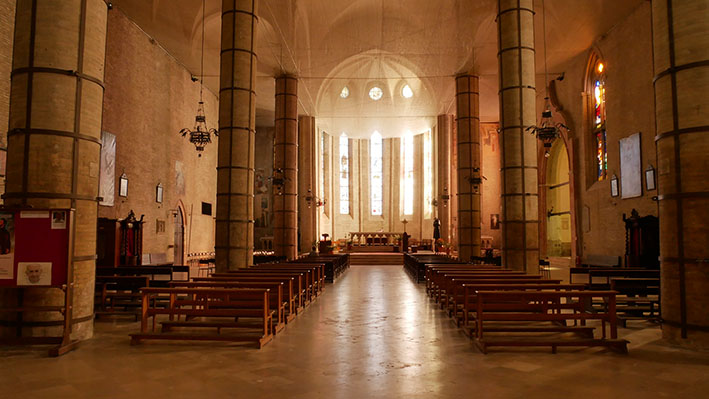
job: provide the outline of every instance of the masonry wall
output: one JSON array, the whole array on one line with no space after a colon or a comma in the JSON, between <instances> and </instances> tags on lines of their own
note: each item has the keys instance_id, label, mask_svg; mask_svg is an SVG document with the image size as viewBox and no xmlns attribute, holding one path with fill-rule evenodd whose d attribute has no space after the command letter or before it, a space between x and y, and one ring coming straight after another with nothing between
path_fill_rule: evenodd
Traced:
<instances>
[{"instance_id":1,"label":"masonry wall","mask_svg":"<svg viewBox=\"0 0 709 399\"><path fill-rule=\"evenodd\" d=\"M143 253L165 253L168 261L172 261L175 242L174 228L176 209L182 208L185 228L184 243L185 253L214 251L214 219L216 203L216 159L217 139L207 146L202 156L198 157L194 146L178 134L182 128L194 128L199 96L199 84L192 81L190 72L118 10L109 12L107 43L103 130L116 135L116 194L114 206L99 206L99 217L123 219L132 209L138 217L145 214ZM206 117L209 128L217 126L217 97L205 88L204 95ZM128 197L118 197L118 178L124 172L129 180ZM159 182L164 186L164 198L162 204L156 202L156 187ZM212 215L202 215L202 202L212 204ZM158 222L165 222L165 232L156 230Z\"/></svg>"},{"instance_id":2,"label":"masonry wall","mask_svg":"<svg viewBox=\"0 0 709 399\"><path fill-rule=\"evenodd\" d=\"M7 132L9 121L10 74L12 69L12 59L14 30L15 10L16 0L0 0L0 194L4 193L5 189L5 170L7 143Z\"/></svg>"},{"instance_id":3,"label":"masonry wall","mask_svg":"<svg viewBox=\"0 0 709 399\"><path fill-rule=\"evenodd\" d=\"M631 15L596 41L594 48L606 65L606 79L608 179L596 182L593 157L595 153L591 121L592 97L586 86L586 71L592 49L583 53L573 59L564 70L566 79L556 83L559 102L563 109L563 114L570 128L575 156L573 167L575 191L577 226L580 256L595 254L622 256L625 251L625 230L622 218L624 214L629 216L632 209L636 209L641 216L651 215L658 216L657 205L652 199L658 191L646 191L643 173L643 188L641 197L629 199L610 196L610 177L615 175L621 180L619 140L637 132L641 132L642 172L651 163L657 170L654 137L654 119L651 21L650 2L643 2ZM541 95L537 104L539 113L542 100Z\"/></svg>"}]
</instances>

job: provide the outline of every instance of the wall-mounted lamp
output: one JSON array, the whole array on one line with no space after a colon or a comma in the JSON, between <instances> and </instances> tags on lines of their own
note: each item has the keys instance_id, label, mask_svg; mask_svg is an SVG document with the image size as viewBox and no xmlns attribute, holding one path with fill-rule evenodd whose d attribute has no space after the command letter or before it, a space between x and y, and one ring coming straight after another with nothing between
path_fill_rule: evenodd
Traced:
<instances>
[{"instance_id":1,"label":"wall-mounted lamp","mask_svg":"<svg viewBox=\"0 0 709 399\"><path fill-rule=\"evenodd\" d=\"M273 175L270 179L272 183L274 190L274 195L283 195L283 191L285 184L286 180L291 180L285 177L285 172L282 168L278 168L273 170Z\"/></svg>"},{"instance_id":2,"label":"wall-mounted lamp","mask_svg":"<svg viewBox=\"0 0 709 399\"><path fill-rule=\"evenodd\" d=\"M119 196L123 197L127 197L128 183L128 179L124 171L121 176L119 178Z\"/></svg>"},{"instance_id":3,"label":"wall-mounted lamp","mask_svg":"<svg viewBox=\"0 0 709 399\"><path fill-rule=\"evenodd\" d=\"M158 203L162 203L163 201L163 187L161 183L159 182L156 187L156 202Z\"/></svg>"},{"instance_id":4,"label":"wall-mounted lamp","mask_svg":"<svg viewBox=\"0 0 709 399\"><path fill-rule=\"evenodd\" d=\"M309 209L314 205L316 207L324 206L327 202L324 200L319 199L317 196L313 195L312 190L309 188L307 192L305 197L306 203Z\"/></svg>"},{"instance_id":5,"label":"wall-mounted lamp","mask_svg":"<svg viewBox=\"0 0 709 399\"><path fill-rule=\"evenodd\" d=\"M653 166L652 165L648 165L647 169L645 170L645 174L646 188L648 191L656 189L655 170Z\"/></svg>"},{"instance_id":6,"label":"wall-mounted lamp","mask_svg":"<svg viewBox=\"0 0 709 399\"><path fill-rule=\"evenodd\" d=\"M619 194L619 184L617 176L614 174L611 179L610 182L611 196L616 198Z\"/></svg>"},{"instance_id":7,"label":"wall-mounted lamp","mask_svg":"<svg viewBox=\"0 0 709 399\"><path fill-rule=\"evenodd\" d=\"M447 186L444 186L443 193L441 196L442 203L443 207L447 207L450 197L448 193L448 189Z\"/></svg>"}]
</instances>

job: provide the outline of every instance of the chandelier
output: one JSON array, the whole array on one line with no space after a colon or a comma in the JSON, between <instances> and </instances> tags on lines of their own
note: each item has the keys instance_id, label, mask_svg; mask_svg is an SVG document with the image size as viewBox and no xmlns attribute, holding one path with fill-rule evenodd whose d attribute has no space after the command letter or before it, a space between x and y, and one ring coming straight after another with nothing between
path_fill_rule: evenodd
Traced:
<instances>
[{"instance_id":1,"label":"chandelier","mask_svg":"<svg viewBox=\"0 0 709 399\"><path fill-rule=\"evenodd\" d=\"M530 126L525 129L526 131L530 131L542 142L545 149L544 157L549 157L552 144L556 138L561 137L561 133L560 129L570 130L562 123L554 123L552 116L551 106L549 96L549 89L546 51L547 47L546 42L546 23L544 2L542 0L543 24L544 52L545 86L546 93L545 100L545 109L542 113L542 117L539 125Z\"/></svg>"},{"instance_id":2,"label":"chandelier","mask_svg":"<svg viewBox=\"0 0 709 399\"><path fill-rule=\"evenodd\" d=\"M200 158L206 145L211 143L211 135L213 134L218 137L218 130L214 128L209 129L206 122L206 117L204 112L203 91L204 50L205 14L205 0L202 0L202 27L201 50L201 61L199 81L200 81L200 98L196 117L195 118L195 125L194 129L185 128L179 131L182 137L188 136L189 142L194 144Z\"/></svg>"}]
</instances>

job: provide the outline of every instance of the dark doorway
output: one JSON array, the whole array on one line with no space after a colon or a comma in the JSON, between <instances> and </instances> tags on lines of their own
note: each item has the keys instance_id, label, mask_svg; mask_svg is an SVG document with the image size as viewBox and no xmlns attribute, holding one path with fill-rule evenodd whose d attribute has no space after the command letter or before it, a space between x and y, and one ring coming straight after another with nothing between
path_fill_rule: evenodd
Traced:
<instances>
[{"instance_id":1,"label":"dark doorway","mask_svg":"<svg viewBox=\"0 0 709 399\"><path fill-rule=\"evenodd\" d=\"M174 217L174 259L173 264L178 265L184 265L184 222L182 210L178 207Z\"/></svg>"}]
</instances>

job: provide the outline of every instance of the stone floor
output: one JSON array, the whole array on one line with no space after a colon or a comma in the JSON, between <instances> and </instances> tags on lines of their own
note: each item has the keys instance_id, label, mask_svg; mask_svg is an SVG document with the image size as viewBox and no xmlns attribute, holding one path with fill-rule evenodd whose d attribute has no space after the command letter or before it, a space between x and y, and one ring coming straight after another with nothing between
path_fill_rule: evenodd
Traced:
<instances>
[{"instance_id":1,"label":"stone floor","mask_svg":"<svg viewBox=\"0 0 709 399\"><path fill-rule=\"evenodd\" d=\"M267 346L260 350L230 344L150 342L130 347L128 333L138 330L138 324L131 321L96 321L95 338L82 344L79 349L60 358L47 358L45 350L20 348L0 348L0 398L309 398L526 398L692 398L709 397L709 353L690 352L664 345L660 340L660 328L644 322L630 322L630 328L619 330L622 336L630 341L629 355L620 355L601 349L562 349L555 355L545 348L523 349L497 349L487 355L480 354L474 346L426 296L422 286L413 284L400 266L361 266L352 268Z\"/></svg>"}]
</instances>

